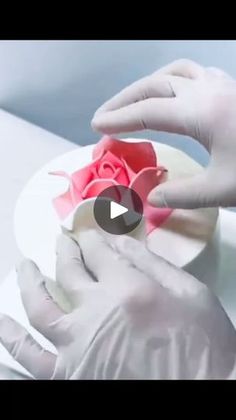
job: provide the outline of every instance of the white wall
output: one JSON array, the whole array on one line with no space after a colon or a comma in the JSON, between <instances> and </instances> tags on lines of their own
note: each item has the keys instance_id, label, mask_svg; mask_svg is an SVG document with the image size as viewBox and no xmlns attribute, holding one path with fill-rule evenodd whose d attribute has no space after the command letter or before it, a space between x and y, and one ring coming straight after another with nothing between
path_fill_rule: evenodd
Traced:
<instances>
[{"instance_id":1,"label":"white wall","mask_svg":"<svg viewBox=\"0 0 236 420\"><path fill-rule=\"evenodd\" d=\"M236 41L230 41L63 41L0 41L0 107L39 125L51 131L81 144L94 143L100 137L90 130L90 120L94 112L99 105L122 88L136 79L177 58L190 58L208 66L218 66L229 72L236 77ZM173 135L149 132L144 136L157 140L161 139L177 146L189 153L202 163L207 162L207 155L199 146L185 138Z\"/></svg>"}]
</instances>

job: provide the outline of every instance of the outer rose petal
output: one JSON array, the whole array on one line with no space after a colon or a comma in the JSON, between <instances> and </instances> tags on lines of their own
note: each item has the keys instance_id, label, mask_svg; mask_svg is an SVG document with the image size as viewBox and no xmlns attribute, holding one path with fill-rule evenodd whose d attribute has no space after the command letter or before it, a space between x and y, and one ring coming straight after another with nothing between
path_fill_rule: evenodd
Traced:
<instances>
[{"instance_id":1,"label":"outer rose petal","mask_svg":"<svg viewBox=\"0 0 236 420\"><path fill-rule=\"evenodd\" d=\"M94 178L94 173L93 175L92 170L97 164L100 160L102 156L100 155L99 157L99 154L95 160L94 160L89 164L83 168L75 172L71 175L71 179L73 180L74 185L76 185L76 189L77 189L81 192L82 192L88 183Z\"/></svg>"},{"instance_id":2,"label":"outer rose petal","mask_svg":"<svg viewBox=\"0 0 236 420\"><path fill-rule=\"evenodd\" d=\"M60 219L64 220L63 219L68 216L69 213L76 207L79 202L83 200L81 194L84 189L93 176L92 170L96 165L102 156L100 155L91 163L82 168L70 175L63 171L53 171L49 172L50 175L54 175L59 176L66 178L69 182L69 187L67 191L61 195L53 199L53 204Z\"/></svg>"},{"instance_id":3,"label":"outer rose petal","mask_svg":"<svg viewBox=\"0 0 236 420\"><path fill-rule=\"evenodd\" d=\"M67 192L59 197L64 197L65 194L65 201L66 200L67 202L69 198L66 195L67 194L69 194L70 197L73 205L77 205L78 202L82 199L80 190L78 184L78 189L77 186L73 179L73 175L70 175L63 171L52 171L54 172L49 172L49 174L63 177L68 180L69 184L69 188Z\"/></svg>"},{"instance_id":4,"label":"outer rose petal","mask_svg":"<svg viewBox=\"0 0 236 420\"><path fill-rule=\"evenodd\" d=\"M162 176L158 176L158 168L156 167L148 167L143 169L137 174L135 176L132 180L129 186L131 188L135 190L138 194L144 203L146 200L147 196L152 189L160 183L161 177Z\"/></svg>"},{"instance_id":5,"label":"outer rose petal","mask_svg":"<svg viewBox=\"0 0 236 420\"><path fill-rule=\"evenodd\" d=\"M148 235L151 231L158 227L169 217L173 210L168 208L155 208L147 203L147 197L150 191L161 182L162 176L157 174L159 168L145 168L137 174L135 178L131 181L130 188L136 191L142 200L144 208L144 214L146 221L146 231Z\"/></svg>"},{"instance_id":6,"label":"outer rose petal","mask_svg":"<svg viewBox=\"0 0 236 420\"><path fill-rule=\"evenodd\" d=\"M155 208L151 206L146 202L144 206L144 214L146 222L146 229L147 235L151 233L153 230L157 228L164 223L166 219L170 216L173 210L174 209L164 208Z\"/></svg>"},{"instance_id":7,"label":"outer rose petal","mask_svg":"<svg viewBox=\"0 0 236 420\"><path fill-rule=\"evenodd\" d=\"M93 158L97 158L102 153L104 154L109 151L114 155L119 158L125 160L128 165L134 172L138 173L142 169L146 167L153 167L157 165L156 154L152 145L150 142L142 142L132 143L119 140L112 138L109 136L104 136L95 146L93 150Z\"/></svg>"},{"instance_id":8,"label":"outer rose petal","mask_svg":"<svg viewBox=\"0 0 236 420\"><path fill-rule=\"evenodd\" d=\"M74 204L71 198L71 193L69 189L67 192L53 199L53 204L59 217L61 220L65 219L68 215L75 207L81 200L82 199L78 197L78 200L76 204Z\"/></svg>"}]
</instances>

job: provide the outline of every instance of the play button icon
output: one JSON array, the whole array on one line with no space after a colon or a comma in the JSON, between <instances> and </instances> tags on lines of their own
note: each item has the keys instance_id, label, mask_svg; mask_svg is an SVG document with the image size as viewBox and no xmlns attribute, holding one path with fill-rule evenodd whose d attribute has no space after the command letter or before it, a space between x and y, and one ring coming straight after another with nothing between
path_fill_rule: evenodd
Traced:
<instances>
[{"instance_id":1,"label":"play button icon","mask_svg":"<svg viewBox=\"0 0 236 420\"><path fill-rule=\"evenodd\" d=\"M131 189L120 185L105 188L98 196L95 201L93 210L95 219L98 225L104 230L109 233L118 235L130 233L133 230L138 226L142 219L143 211L143 206L142 201L137 193Z\"/></svg>"},{"instance_id":2,"label":"play button icon","mask_svg":"<svg viewBox=\"0 0 236 420\"><path fill-rule=\"evenodd\" d=\"M111 201L110 204L110 218L113 219L127 212L128 210L127 208L115 202Z\"/></svg>"}]
</instances>

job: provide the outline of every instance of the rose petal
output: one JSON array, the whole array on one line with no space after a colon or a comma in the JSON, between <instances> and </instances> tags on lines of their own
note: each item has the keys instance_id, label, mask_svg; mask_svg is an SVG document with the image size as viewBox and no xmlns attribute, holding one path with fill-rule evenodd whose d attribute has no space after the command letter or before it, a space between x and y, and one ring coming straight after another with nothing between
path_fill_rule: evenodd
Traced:
<instances>
[{"instance_id":1,"label":"rose petal","mask_svg":"<svg viewBox=\"0 0 236 420\"><path fill-rule=\"evenodd\" d=\"M71 175L71 179L73 183L78 191L82 192L86 185L94 178L94 174L92 171L93 166L92 164L75 172Z\"/></svg>"},{"instance_id":2,"label":"rose petal","mask_svg":"<svg viewBox=\"0 0 236 420\"><path fill-rule=\"evenodd\" d=\"M99 162L102 157L102 154L101 154L97 156L97 158L90 163L84 167L73 173L72 173L70 177L73 182L73 184L79 192L82 192L88 183L92 181L96 175L96 170L97 162ZM95 167L95 172L94 170Z\"/></svg>"},{"instance_id":3,"label":"rose petal","mask_svg":"<svg viewBox=\"0 0 236 420\"><path fill-rule=\"evenodd\" d=\"M146 202L144 206L144 215L146 223L146 231L147 235L150 234L153 230L157 228L164 223L166 219L170 216L173 210L174 209L164 208L155 208L150 205Z\"/></svg>"},{"instance_id":4,"label":"rose petal","mask_svg":"<svg viewBox=\"0 0 236 420\"><path fill-rule=\"evenodd\" d=\"M109 136L104 136L96 145L93 150L93 158L97 158L102 152L104 156L104 154L109 151L114 155L119 158L123 158L129 166L133 171L138 172L145 167L156 166L157 164L156 154L152 145L151 142L139 142L135 143L127 142L120 140L112 138Z\"/></svg>"},{"instance_id":5,"label":"rose petal","mask_svg":"<svg viewBox=\"0 0 236 420\"><path fill-rule=\"evenodd\" d=\"M101 164L108 162L115 168L119 168L120 170L116 172L114 177L110 177L116 180L120 185L128 186L130 181L127 171L127 165L126 165L124 160L117 157L112 153L109 151L104 154L100 161ZM135 175L134 171L132 173Z\"/></svg>"},{"instance_id":6,"label":"rose petal","mask_svg":"<svg viewBox=\"0 0 236 420\"><path fill-rule=\"evenodd\" d=\"M157 168L146 168L139 172L130 184L130 188L136 191L142 200L144 207L144 214L146 221L146 229L147 235L154 229L158 227L169 217L173 210L168 208L155 208L147 203L147 197L150 191L157 185L162 182L162 178L165 174L164 170Z\"/></svg>"},{"instance_id":7,"label":"rose petal","mask_svg":"<svg viewBox=\"0 0 236 420\"><path fill-rule=\"evenodd\" d=\"M135 190L138 194L143 202L145 202L148 194L154 187L158 185L160 180L160 176L158 176L158 172L157 167L150 167L142 169L138 174L135 175L135 176L132 180L129 186L131 188Z\"/></svg>"},{"instance_id":8,"label":"rose petal","mask_svg":"<svg viewBox=\"0 0 236 420\"><path fill-rule=\"evenodd\" d=\"M88 184L82 193L82 198L85 199L98 196L102 191L109 187L118 185L118 184L115 180L109 179L97 179Z\"/></svg>"},{"instance_id":9,"label":"rose petal","mask_svg":"<svg viewBox=\"0 0 236 420\"><path fill-rule=\"evenodd\" d=\"M96 176L96 170L94 174L93 168L96 168L96 163L100 160L102 156L98 154L98 157L91 163L87 165L83 168L75 172L71 176L64 171L53 171L49 172L50 175L54 175L59 176L66 178L69 182L69 188L66 192L59 196L53 199L53 204L58 215L60 219L63 219L69 215L69 214L74 208L82 199L81 193L89 182Z\"/></svg>"},{"instance_id":10,"label":"rose petal","mask_svg":"<svg viewBox=\"0 0 236 420\"><path fill-rule=\"evenodd\" d=\"M99 166L98 164L98 172L99 178L114 178L114 177L118 170L119 172L120 170L120 168L116 169L116 167L111 163L107 160L103 160Z\"/></svg>"},{"instance_id":11,"label":"rose petal","mask_svg":"<svg viewBox=\"0 0 236 420\"><path fill-rule=\"evenodd\" d=\"M104 163L102 162L107 161L111 163L114 167L118 167L123 166L122 161L122 160L110 151L106 151L103 155L100 160L100 163ZM95 147L96 149L96 146Z\"/></svg>"},{"instance_id":12,"label":"rose petal","mask_svg":"<svg viewBox=\"0 0 236 420\"><path fill-rule=\"evenodd\" d=\"M123 158L122 157L122 161L124 166L125 167L129 182L129 184L132 180L136 175L136 174L129 166Z\"/></svg>"},{"instance_id":13,"label":"rose petal","mask_svg":"<svg viewBox=\"0 0 236 420\"><path fill-rule=\"evenodd\" d=\"M71 198L71 193L72 192L68 191L67 192L53 199L53 204L56 211L60 219L65 219L74 208L75 206ZM78 204L80 201L78 196L78 198Z\"/></svg>"},{"instance_id":14,"label":"rose petal","mask_svg":"<svg viewBox=\"0 0 236 420\"><path fill-rule=\"evenodd\" d=\"M116 175L114 178L117 182L118 184L128 187L129 185L129 179L125 168L120 168L120 170Z\"/></svg>"},{"instance_id":15,"label":"rose petal","mask_svg":"<svg viewBox=\"0 0 236 420\"><path fill-rule=\"evenodd\" d=\"M99 157L91 163L69 175L66 172L62 171L53 171L49 172L49 174L54 175L61 176L66 178L71 181L72 179L76 187L79 191L82 191L87 184L87 183L91 181L91 180L96 173L97 172L93 173L97 163L100 159L100 157Z\"/></svg>"},{"instance_id":16,"label":"rose petal","mask_svg":"<svg viewBox=\"0 0 236 420\"><path fill-rule=\"evenodd\" d=\"M66 178L70 183L70 175L64 171L51 171L47 174L52 175L63 177Z\"/></svg>"}]
</instances>

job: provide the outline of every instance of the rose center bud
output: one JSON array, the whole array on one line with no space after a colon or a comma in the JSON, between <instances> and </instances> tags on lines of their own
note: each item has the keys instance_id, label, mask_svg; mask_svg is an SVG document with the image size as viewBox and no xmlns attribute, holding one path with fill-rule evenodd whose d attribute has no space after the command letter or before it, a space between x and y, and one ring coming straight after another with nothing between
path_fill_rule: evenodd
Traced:
<instances>
[{"instance_id":1,"label":"rose center bud","mask_svg":"<svg viewBox=\"0 0 236 420\"><path fill-rule=\"evenodd\" d=\"M112 179L116 177L117 173L118 171L119 173L119 169L115 168L113 164L109 162L102 162L99 167L98 170L98 174L100 178L112 178Z\"/></svg>"}]
</instances>

